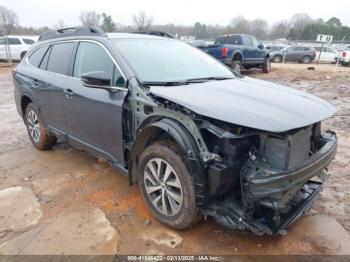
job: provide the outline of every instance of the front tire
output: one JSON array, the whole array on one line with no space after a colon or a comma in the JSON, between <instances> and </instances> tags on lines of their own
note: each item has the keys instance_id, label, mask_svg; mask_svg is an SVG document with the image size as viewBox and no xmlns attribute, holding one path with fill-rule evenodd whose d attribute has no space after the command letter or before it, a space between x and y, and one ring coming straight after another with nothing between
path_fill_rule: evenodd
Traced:
<instances>
[{"instance_id":1,"label":"front tire","mask_svg":"<svg viewBox=\"0 0 350 262\"><path fill-rule=\"evenodd\" d=\"M139 164L138 184L144 200L155 217L162 223L171 228L180 230L188 228L194 225L200 219L196 204L196 197L194 184L194 180L187 167L184 160L184 156L175 144L170 141L159 141L147 147L140 157Z\"/></svg>"},{"instance_id":2,"label":"front tire","mask_svg":"<svg viewBox=\"0 0 350 262\"><path fill-rule=\"evenodd\" d=\"M282 56L278 55L275 55L273 58L273 62L277 63L281 63L283 59Z\"/></svg>"},{"instance_id":3,"label":"front tire","mask_svg":"<svg viewBox=\"0 0 350 262\"><path fill-rule=\"evenodd\" d=\"M56 144L56 140L57 140L55 136L49 135L38 113L38 111L35 107L33 103L29 103L26 108L25 115L25 122L30 140L35 147L40 150L47 150L52 148Z\"/></svg>"}]
</instances>

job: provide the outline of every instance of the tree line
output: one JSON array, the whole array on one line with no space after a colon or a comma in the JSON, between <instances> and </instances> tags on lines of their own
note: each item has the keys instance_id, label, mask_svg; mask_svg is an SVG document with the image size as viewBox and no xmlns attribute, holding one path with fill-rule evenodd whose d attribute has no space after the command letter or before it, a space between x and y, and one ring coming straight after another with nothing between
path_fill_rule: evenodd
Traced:
<instances>
[{"instance_id":1,"label":"tree line","mask_svg":"<svg viewBox=\"0 0 350 262\"><path fill-rule=\"evenodd\" d=\"M305 13L299 13L294 15L288 20L280 21L270 26L264 19L260 19L249 20L242 16L233 17L228 25L214 25L197 22L192 26L172 24L159 25L154 23L153 18L142 11L132 16L133 25L125 25L115 22L111 15L104 12L99 14L95 11L82 11L79 15L80 25L87 26L100 27L107 32L123 32L157 30L164 31L179 36L193 36L198 39L211 39L218 35L224 34L237 33L251 34L256 36L259 40L273 40L283 38L290 40L315 40L318 34L326 34L333 35L335 40L341 40L343 39L350 40L350 27L343 25L340 19L336 17L332 17L325 22L322 18L314 19ZM3 6L0 6L0 31L5 31L9 34L39 34L50 29L66 28L72 26L66 24L63 20L59 20L55 25L37 28L20 26L19 22L19 18L15 11L9 9Z\"/></svg>"}]
</instances>

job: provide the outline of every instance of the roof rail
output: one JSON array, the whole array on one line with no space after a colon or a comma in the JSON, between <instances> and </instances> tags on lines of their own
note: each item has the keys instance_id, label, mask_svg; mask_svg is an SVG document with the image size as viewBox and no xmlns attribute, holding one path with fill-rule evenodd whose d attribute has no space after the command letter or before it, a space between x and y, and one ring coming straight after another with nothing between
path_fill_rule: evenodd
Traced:
<instances>
[{"instance_id":1,"label":"roof rail","mask_svg":"<svg viewBox=\"0 0 350 262\"><path fill-rule=\"evenodd\" d=\"M173 35L169 33L161 31L153 30L149 31L135 31L130 33L139 34L144 34L158 36L169 38L175 39L176 37Z\"/></svg>"},{"instance_id":2,"label":"roof rail","mask_svg":"<svg viewBox=\"0 0 350 262\"><path fill-rule=\"evenodd\" d=\"M64 37L75 36L102 36L106 37L107 35L102 29L94 27L69 27L71 28L66 28L55 30L50 30L42 33L39 38L38 41L42 41L52 39Z\"/></svg>"}]
</instances>

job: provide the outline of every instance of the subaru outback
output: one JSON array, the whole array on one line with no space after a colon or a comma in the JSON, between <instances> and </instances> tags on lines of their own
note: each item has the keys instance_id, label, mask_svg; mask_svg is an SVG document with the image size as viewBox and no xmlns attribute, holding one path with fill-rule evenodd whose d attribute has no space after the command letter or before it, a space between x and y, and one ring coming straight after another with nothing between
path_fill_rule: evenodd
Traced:
<instances>
[{"instance_id":1,"label":"subaru outback","mask_svg":"<svg viewBox=\"0 0 350 262\"><path fill-rule=\"evenodd\" d=\"M16 106L26 125L31 142L37 149L46 150L53 148L57 142L66 142L105 160L128 177L130 185L138 184L146 205L160 222L174 229L185 229L193 225L203 217L212 217L225 228L235 230L249 230L257 234L285 234L288 227L311 208L322 187L323 182L328 178L327 166L335 155L337 144L336 135L331 131L321 131L321 121L334 114L335 108L323 100L312 95L277 84L242 76L200 50L178 40L142 34L113 33L108 35L96 28L85 27L45 32L13 72Z\"/></svg>"}]
</instances>

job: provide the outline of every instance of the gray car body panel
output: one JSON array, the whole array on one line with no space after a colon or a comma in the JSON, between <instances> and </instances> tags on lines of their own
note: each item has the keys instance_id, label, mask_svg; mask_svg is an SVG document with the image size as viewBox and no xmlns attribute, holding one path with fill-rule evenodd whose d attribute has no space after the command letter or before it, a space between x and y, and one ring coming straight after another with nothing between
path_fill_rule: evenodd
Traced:
<instances>
[{"instance_id":1,"label":"gray car body panel","mask_svg":"<svg viewBox=\"0 0 350 262\"><path fill-rule=\"evenodd\" d=\"M217 81L212 81L181 86L173 86L169 87L159 86L152 86L149 91L155 95L161 97L185 107L200 115L251 128L272 132L282 132L297 128L306 126L320 121L329 117L335 113L336 109L327 102L315 96L295 89L272 83L247 77L229 80Z\"/></svg>"}]
</instances>

